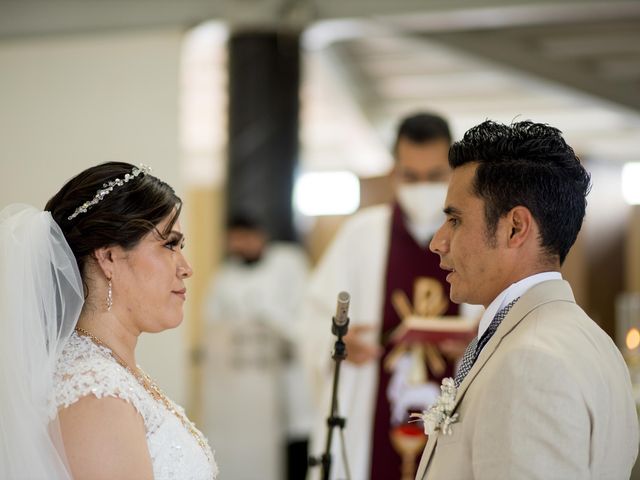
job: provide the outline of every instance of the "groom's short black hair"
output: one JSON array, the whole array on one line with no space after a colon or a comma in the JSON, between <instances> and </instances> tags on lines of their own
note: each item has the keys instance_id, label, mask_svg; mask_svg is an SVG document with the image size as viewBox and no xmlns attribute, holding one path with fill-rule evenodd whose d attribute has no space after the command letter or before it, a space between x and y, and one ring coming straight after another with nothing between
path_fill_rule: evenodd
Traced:
<instances>
[{"instance_id":1,"label":"groom's short black hair","mask_svg":"<svg viewBox=\"0 0 640 480\"><path fill-rule=\"evenodd\" d=\"M548 254L558 257L562 265L581 228L586 208L586 196L590 189L590 175L581 164L573 150L564 140L559 129L543 124L524 121L506 125L490 121L486 121L467 131L462 140L453 144L449 153L449 162L452 169L474 161L478 163L473 185L474 193L485 201L485 217L490 238L494 238L499 218L518 205L528 208L540 228L541 244Z\"/></svg>"}]
</instances>

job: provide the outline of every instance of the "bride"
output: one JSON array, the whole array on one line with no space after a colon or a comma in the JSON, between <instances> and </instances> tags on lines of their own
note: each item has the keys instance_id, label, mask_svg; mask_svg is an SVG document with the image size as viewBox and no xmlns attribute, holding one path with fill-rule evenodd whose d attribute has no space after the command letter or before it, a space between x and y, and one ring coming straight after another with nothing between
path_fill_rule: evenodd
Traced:
<instances>
[{"instance_id":1,"label":"bride","mask_svg":"<svg viewBox=\"0 0 640 480\"><path fill-rule=\"evenodd\" d=\"M181 251L185 243L179 220L181 201L170 186L150 174L148 167L112 162L86 169L68 182L47 204L44 212L25 206L9 206L0 215L0 479L215 479L218 468L207 441L186 416L183 409L171 401L135 361L135 349L139 334L159 332L182 323L186 280L193 272Z\"/></svg>"}]
</instances>

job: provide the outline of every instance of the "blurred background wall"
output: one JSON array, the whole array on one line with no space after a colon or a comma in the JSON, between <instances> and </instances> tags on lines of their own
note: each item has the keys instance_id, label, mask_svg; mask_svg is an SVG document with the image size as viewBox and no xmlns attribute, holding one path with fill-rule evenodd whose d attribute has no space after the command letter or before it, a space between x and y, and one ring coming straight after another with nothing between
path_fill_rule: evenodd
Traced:
<instances>
[{"instance_id":1,"label":"blurred background wall","mask_svg":"<svg viewBox=\"0 0 640 480\"><path fill-rule=\"evenodd\" d=\"M0 41L0 177L2 181L0 205L21 202L41 207L71 177L90 165L115 160L149 164L160 178L167 179L181 196L184 192L179 163L179 73L182 32L174 27L153 30L36 36ZM156 336L143 337L140 346L140 359L180 402L187 402L186 361L182 328Z\"/></svg>"}]
</instances>

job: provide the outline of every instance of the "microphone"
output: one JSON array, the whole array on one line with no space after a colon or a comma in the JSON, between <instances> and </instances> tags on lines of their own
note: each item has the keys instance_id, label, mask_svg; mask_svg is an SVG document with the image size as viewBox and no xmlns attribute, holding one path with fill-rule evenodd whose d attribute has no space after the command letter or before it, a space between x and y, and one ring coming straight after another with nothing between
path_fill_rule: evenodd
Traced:
<instances>
[{"instance_id":1,"label":"microphone","mask_svg":"<svg viewBox=\"0 0 640 480\"><path fill-rule=\"evenodd\" d=\"M344 326L348 321L348 311L349 307L350 297L349 293L343 291L338 294L337 302L337 306L335 318L335 323L339 326Z\"/></svg>"},{"instance_id":2,"label":"microphone","mask_svg":"<svg viewBox=\"0 0 640 480\"><path fill-rule=\"evenodd\" d=\"M348 313L350 298L349 293L343 291L338 294L336 313L333 319L332 332L339 337L346 335L349 322Z\"/></svg>"},{"instance_id":3,"label":"microphone","mask_svg":"<svg viewBox=\"0 0 640 480\"><path fill-rule=\"evenodd\" d=\"M338 294L336 311L335 315L332 319L332 332L337 338L331 358L335 361L330 413L327 422L328 433L327 435L325 453L317 457L309 456L308 463L309 467L317 466L321 466L321 478L324 480L329 480L332 460L331 447L332 447L333 431L335 427L339 427L341 431L345 428L346 418L338 416L338 399L337 395L341 362L347 357L347 349L342 337L347 334L349 323L348 313L350 298L349 293L343 291ZM346 464L346 458L344 460Z\"/></svg>"}]
</instances>

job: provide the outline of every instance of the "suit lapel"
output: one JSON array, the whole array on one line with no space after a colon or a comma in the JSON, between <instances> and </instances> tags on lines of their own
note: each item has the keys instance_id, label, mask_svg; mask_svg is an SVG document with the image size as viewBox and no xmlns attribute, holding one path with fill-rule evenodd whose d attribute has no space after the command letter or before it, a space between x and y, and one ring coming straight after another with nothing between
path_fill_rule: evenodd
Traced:
<instances>
[{"instance_id":1,"label":"suit lapel","mask_svg":"<svg viewBox=\"0 0 640 480\"><path fill-rule=\"evenodd\" d=\"M500 344L502 339L515 329L527 315L540 306L544 304L556 301L566 301L575 302L570 285L565 280L551 280L537 284L523 294L521 298L514 305L500 325L494 335L484 347L476 361L459 387L456 396L454 407L452 413L455 412L463 398L466 391ZM423 479L437 443L439 432L436 432L435 437L428 442L422 456L417 473L416 479Z\"/></svg>"},{"instance_id":2,"label":"suit lapel","mask_svg":"<svg viewBox=\"0 0 640 480\"><path fill-rule=\"evenodd\" d=\"M575 302L571 289L567 281L561 280L551 280L536 285L526 292L514 305L500 325L493 336L485 346L471 369L458 389L454 406L454 412L464 396L465 392L471 384L498 347L502 340L518 326L526 316L541 305L556 301L568 301Z\"/></svg>"},{"instance_id":3,"label":"suit lapel","mask_svg":"<svg viewBox=\"0 0 640 480\"><path fill-rule=\"evenodd\" d=\"M421 458L416 475L416 480L422 480L426 471L426 469L437 442L437 438L440 432L436 432L431 436L430 435L429 440L426 445Z\"/></svg>"}]
</instances>

